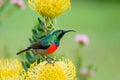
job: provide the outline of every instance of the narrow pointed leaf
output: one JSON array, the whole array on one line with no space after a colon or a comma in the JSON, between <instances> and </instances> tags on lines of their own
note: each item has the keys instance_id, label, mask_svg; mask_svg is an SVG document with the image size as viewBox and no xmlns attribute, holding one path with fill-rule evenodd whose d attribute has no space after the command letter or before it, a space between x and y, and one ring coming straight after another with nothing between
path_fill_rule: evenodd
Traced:
<instances>
[{"instance_id":1,"label":"narrow pointed leaf","mask_svg":"<svg viewBox=\"0 0 120 80\"><path fill-rule=\"evenodd\" d=\"M21 61L23 62L21 62L23 67L26 72L28 71L28 68L25 62Z\"/></svg>"},{"instance_id":2,"label":"narrow pointed leaf","mask_svg":"<svg viewBox=\"0 0 120 80\"><path fill-rule=\"evenodd\" d=\"M32 30L32 31L34 35L38 35L38 34L37 30L33 29Z\"/></svg>"},{"instance_id":3,"label":"narrow pointed leaf","mask_svg":"<svg viewBox=\"0 0 120 80\"><path fill-rule=\"evenodd\" d=\"M31 44L35 42L30 38L29 37L29 41Z\"/></svg>"},{"instance_id":4,"label":"narrow pointed leaf","mask_svg":"<svg viewBox=\"0 0 120 80\"><path fill-rule=\"evenodd\" d=\"M29 63L33 63L35 60L35 59L31 54L30 52L26 52L25 57L26 55L26 59L27 59Z\"/></svg>"}]
</instances>

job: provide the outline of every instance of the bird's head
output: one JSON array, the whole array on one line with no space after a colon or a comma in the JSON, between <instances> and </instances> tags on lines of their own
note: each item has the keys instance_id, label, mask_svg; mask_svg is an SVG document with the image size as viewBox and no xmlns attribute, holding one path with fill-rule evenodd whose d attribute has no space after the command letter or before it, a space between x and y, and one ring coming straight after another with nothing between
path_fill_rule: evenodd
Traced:
<instances>
[{"instance_id":1,"label":"bird's head","mask_svg":"<svg viewBox=\"0 0 120 80\"><path fill-rule=\"evenodd\" d=\"M65 34L69 32L76 32L73 30L58 30L54 31L51 35L55 38L54 39L60 40L64 35Z\"/></svg>"}]
</instances>

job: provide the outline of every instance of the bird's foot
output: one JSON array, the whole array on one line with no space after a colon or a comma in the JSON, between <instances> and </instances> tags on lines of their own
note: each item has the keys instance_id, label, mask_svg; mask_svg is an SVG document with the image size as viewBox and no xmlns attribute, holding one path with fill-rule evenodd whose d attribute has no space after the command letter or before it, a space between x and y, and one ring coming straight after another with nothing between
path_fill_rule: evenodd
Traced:
<instances>
[{"instance_id":1,"label":"bird's foot","mask_svg":"<svg viewBox=\"0 0 120 80\"><path fill-rule=\"evenodd\" d=\"M54 58L48 57L46 59L47 62L53 65L55 65L53 64L57 61L53 59Z\"/></svg>"},{"instance_id":2,"label":"bird's foot","mask_svg":"<svg viewBox=\"0 0 120 80\"><path fill-rule=\"evenodd\" d=\"M47 63L53 64L51 65L55 65L54 64L57 60L54 59L48 56L43 57L45 56L42 57L47 61Z\"/></svg>"}]
</instances>

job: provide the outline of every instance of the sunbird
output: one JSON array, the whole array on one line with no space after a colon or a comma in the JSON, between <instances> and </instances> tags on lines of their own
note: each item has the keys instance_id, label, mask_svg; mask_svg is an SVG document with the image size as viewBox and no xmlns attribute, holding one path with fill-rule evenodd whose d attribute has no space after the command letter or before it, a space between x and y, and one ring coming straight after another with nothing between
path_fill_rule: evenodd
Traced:
<instances>
[{"instance_id":1,"label":"sunbird","mask_svg":"<svg viewBox=\"0 0 120 80\"><path fill-rule=\"evenodd\" d=\"M21 54L22 53L30 50L34 50L36 53L37 54L43 57L44 59L45 57L43 56L48 56L46 55L54 53L57 49L59 47L61 38L63 37L65 33L70 32L76 32L73 30L55 30L53 33L48 35L49 36L44 37L38 41L30 45L30 46L23 50L17 53L17 55Z\"/></svg>"}]
</instances>

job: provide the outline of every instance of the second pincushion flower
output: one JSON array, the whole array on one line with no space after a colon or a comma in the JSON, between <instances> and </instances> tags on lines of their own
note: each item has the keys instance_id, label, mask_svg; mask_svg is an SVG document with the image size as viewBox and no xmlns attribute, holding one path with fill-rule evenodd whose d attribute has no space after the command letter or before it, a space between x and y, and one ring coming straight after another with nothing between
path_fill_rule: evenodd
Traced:
<instances>
[{"instance_id":1,"label":"second pincushion flower","mask_svg":"<svg viewBox=\"0 0 120 80\"><path fill-rule=\"evenodd\" d=\"M87 35L82 34L78 34L77 36L76 34L75 41L79 43L81 44L79 45L88 45L89 43L89 39Z\"/></svg>"},{"instance_id":2,"label":"second pincushion flower","mask_svg":"<svg viewBox=\"0 0 120 80\"><path fill-rule=\"evenodd\" d=\"M13 4L18 7L22 9L26 8L25 7L25 4L23 0L10 0L11 4Z\"/></svg>"}]
</instances>

